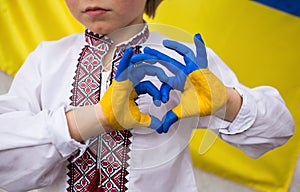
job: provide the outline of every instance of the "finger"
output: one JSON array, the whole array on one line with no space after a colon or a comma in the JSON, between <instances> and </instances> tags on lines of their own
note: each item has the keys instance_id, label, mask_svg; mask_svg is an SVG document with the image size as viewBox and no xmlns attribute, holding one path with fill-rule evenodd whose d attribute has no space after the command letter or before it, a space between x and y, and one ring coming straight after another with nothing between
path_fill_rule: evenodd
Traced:
<instances>
[{"instance_id":1,"label":"finger","mask_svg":"<svg viewBox=\"0 0 300 192\"><path fill-rule=\"evenodd\" d=\"M174 74L177 74L179 70L180 71L183 71L185 68L185 66L181 64L181 63L170 57L165 54L162 53L154 49L147 47L144 48L144 53L147 54L151 55L156 57L157 61L158 62L160 63L164 66Z\"/></svg>"},{"instance_id":2,"label":"finger","mask_svg":"<svg viewBox=\"0 0 300 192\"><path fill-rule=\"evenodd\" d=\"M139 81L147 75L151 76L155 76L162 82L167 82L169 81L169 77L166 74L163 69L159 68L159 67L148 64L147 64L141 63L143 64L138 64L137 66L132 68L131 71L131 75L137 78L136 80Z\"/></svg>"},{"instance_id":3,"label":"finger","mask_svg":"<svg viewBox=\"0 0 300 192\"><path fill-rule=\"evenodd\" d=\"M194 38L201 42L204 46L205 45L204 41L200 33L196 33L198 34L195 34Z\"/></svg>"},{"instance_id":4,"label":"finger","mask_svg":"<svg viewBox=\"0 0 300 192\"><path fill-rule=\"evenodd\" d=\"M119 81L121 81L127 79L127 75L125 74L128 74L124 72L128 67L130 63L130 58L132 57L133 53L133 48L131 47L127 47L125 51L119 64L118 69L116 73L115 79Z\"/></svg>"},{"instance_id":5,"label":"finger","mask_svg":"<svg viewBox=\"0 0 300 192\"><path fill-rule=\"evenodd\" d=\"M157 58L154 56L147 54L135 54L131 57L130 64L130 65L139 64L137 63L143 62L151 64L153 64L157 62Z\"/></svg>"},{"instance_id":6,"label":"finger","mask_svg":"<svg viewBox=\"0 0 300 192\"><path fill-rule=\"evenodd\" d=\"M188 47L187 46L176 41L170 40L164 40L163 43L164 46L170 49L175 51L181 55L181 57L182 55L186 64L185 70L184 71L187 75L193 71L198 69L198 67L195 63L196 61L194 52Z\"/></svg>"},{"instance_id":7,"label":"finger","mask_svg":"<svg viewBox=\"0 0 300 192\"><path fill-rule=\"evenodd\" d=\"M163 122L162 124L157 130L158 133L167 133L169 129L171 126L172 125L177 121L178 121L178 117L176 115L173 111L168 111L164 118L163 117Z\"/></svg>"},{"instance_id":8,"label":"finger","mask_svg":"<svg viewBox=\"0 0 300 192\"><path fill-rule=\"evenodd\" d=\"M182 72L177 75L172 77L169 77L169 79L168 84L174 89L178 90L182 92L184 91L184 87L186 80L187 75L184 73Z\"/></svg>"},{"instance_id":9,"label":"finger","mask_svg":"<svg viewBox=\"0 0 300 192\"><path fill-rule=\"evenodd\" d=\"M203 40L200 34L199 33L194 36L194 40L196 48L197 55L196 58L196 64L197 64L199 68L207 68L208 64L207 57L206 48Z\"/></svg>"},{"instance_id":10,"label":"finger","mask_svg":"<svg viewBox=\"0 0 300 192\"><path fill-rule=\"evenodd\" d=\"M169 101L169 96L170 92L172 89L172 88L169 84L165 83L164 82L161 86L160 90L161 96L161 100L164 104L165 103Z\"/></svg>"},{"instance_id":11,"label":"finger","mask_svg":"<svg viewBox=\"0 0 300 192\"><path fill-rule=\"evenodd\" d=\"M178 118L174 112L173 111L169 111L166 115L166 117L163 124L163 132L166 133L167 133L169 129L171 126L172 125L178 120Z\"/></svg>"},{"instance_id":12,"label":"finger","mask_svg":"<svg viewBox=\"0 0 300 192\"><path fill-rule=\"evenodd\" d=\"M164 46L170 49L175 51L184 57L185 62L188 64L196 63L195 62L195 55L193 51L190 48L183 44L176 41L170 40L164 40L163 43Z\"/></svg>"},{"instance_id":13,"label":"finger","mask_svg":"<svg viewBox=\"0 0 300 192\"><path fill-rule=\"evenodd\" d=\"M139 95L148 93L151 97L152 95L153 102L156 106L160 106L161 104L161 94L157 87L156 87L149 81L145 81L138 83L135 87L136 93Z\"/></svg>"},{"instance_id":14,"label":"finger","mask_svg":"<svg viewBox=\"0 0 300 192\"><path fill-rule=\"evenodd\" d=\"M157 133L161 134L163 131L163 129L162 124L160 127L156 129Z\"/></svg>"}]
</instances>

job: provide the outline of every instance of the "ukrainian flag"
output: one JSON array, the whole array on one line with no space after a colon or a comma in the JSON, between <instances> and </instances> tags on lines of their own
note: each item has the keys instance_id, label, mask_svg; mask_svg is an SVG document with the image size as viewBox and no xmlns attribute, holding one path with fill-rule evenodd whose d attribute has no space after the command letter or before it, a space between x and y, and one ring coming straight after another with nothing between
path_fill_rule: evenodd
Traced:
<instances>
[{"instance_id":1,"label":"ukrainian flag","mask_svg":"<svg viewBox=\"0 0 300 192\"><path fill-rule=\"evenodd\" d=\"M283 146L267 153L260 158L255 160L247 156L239 150L218 139L210 132L203 130L198 130L194 132L190 145L193 161L195 166L260 191L279 192L288 191L298 155L300 146L300 133L298 129L300 125L300 80L299 76L300 68L300 35L300 0L260 0L254 1L246 0L164 0L159 8L155 20L145 19L150 22L167 24L183 29L191 34L201 32L207 46L211 47L236 73L241 83L251 87L262 85L270 85L276 87L280 92L293 115L296 123L296 132L294 137ZM69 34L83 30L82 26L71 16L63 0L45 0L41 1L27 0L0 0L0 20L1 24L0 37L0 68L13 76L27 56L37 45L39 41L57 39Z\"/></svg>"}]
</instances>

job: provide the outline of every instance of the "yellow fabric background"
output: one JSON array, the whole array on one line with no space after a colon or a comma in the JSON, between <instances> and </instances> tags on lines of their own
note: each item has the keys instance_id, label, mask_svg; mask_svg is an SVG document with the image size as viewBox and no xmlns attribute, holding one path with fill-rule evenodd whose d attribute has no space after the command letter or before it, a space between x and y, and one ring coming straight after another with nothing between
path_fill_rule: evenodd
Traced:
<instances>
[{"instance_id":1,"label":"yellow fabric background","mask_svg":"<svg viewBox=\"0 0 300 192\"><path fill-rule=\"evenodd\" d=\"M158 9L157 17L153 20L146 19L154 23L164 23L184 29L191 34L200 32L204 38L206 45L212 48L236 73L243 84L252 87L260 85L272 85L280 91L295 119L296 125L296 134L287 144L275 150L269 152L257 160L251 159L237 149L223 142L210 132L203 130L196 130L191 140L191 151L194 164L203 169L261 191L280 192L288 190L300 146L300 134L298 130L300 118L300 83L298 74L300 70L300 52L300 18L287 14L248 0L165 0ZM31 0L0 0L0 20L1 24L0 37L0 68L9 74L14 75L27 56L37 45L40 41L56 39L75 32L83 31L83 27L72 18L65 5L63 0L45 0L41 1Z\"/></svg>"},{"instance_id":2,"label":"yellow fabric background","mask_svg":"<svg viewBox=\"0 0 300 192\"><path fill-rule=\"evenodd\" d=\"M30 52L43 40L54 40L78 31L83 31L84 29L72 16L69 12L63 0L0 0L0 21L1 25L0 36L0 68L9 74L14 75L22 64Z\"/></svg>"}]
</instances>

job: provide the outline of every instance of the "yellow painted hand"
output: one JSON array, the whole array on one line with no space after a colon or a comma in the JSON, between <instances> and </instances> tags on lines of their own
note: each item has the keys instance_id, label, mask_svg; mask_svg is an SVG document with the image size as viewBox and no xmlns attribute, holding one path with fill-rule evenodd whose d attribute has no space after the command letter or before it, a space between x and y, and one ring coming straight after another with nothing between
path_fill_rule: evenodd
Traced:
<instances>
[{"instance_id":1,"label":"yellow painted hand","mask_svg":"<svg viewBox=\"0 0 300 192\"><path fill-rule=\"evenodd\" d=\"M143 94L147 93L152 96L155 104L161 99L160 92L150 81L139 82L146 75L154 75L158 77L162 82L167 82L168 78L165 74L160 68L145 64L141 64L137 67L130 62L133 55L133 51L132 48L127 48L120 62L115 78L100 102L105 117L109 124L111 128L118 130L122 130L131 128L142 127L147 127L151 128L156 129L160 126L161 122L156 117L146 114L141 113L135 101L139 94Z\"/></svg>"},{"instance_id":2,"label":"yellow painted hand","mask_svg":"<svg viewBox=\"0 0 300 192\"><path fill-rule=\"evenodd\" d=\"M195 116L205 116L213 114L217 110L226 102L226 89L222 82L207 68L203 69L196 70L192 72L188 75L184 86L184 90L181 95L181 101L179 105L175 107L172 111L180 118Z\"/></svg>"},{"instance_id":3,"label":"yellow painted hand","mask_svg":"<svg viewBox=\"0 0 300 192\"><path fill-rule=\"evenodd\" d=\"M167 103L169 93L171 89L177 89L182 91L179 105L167 112L163 119L163 123L157 130L159 133L168 131L171 125L181 118L184 118L196 116L206 116L212 114L225 104L227 99L226 88L220 80L207 68L208 64L205 46L200 35L201 34L196 34L194 38L197 54L195 55L191 49L184 45L175 41L167 40L164 41L164 46L175 51L184 57L185 65L156 50L149 48L145 48L145 53L156 57L157 61L166 66L169 70L176 75L169 80L168 84L164 83L160 90L163 96L162 101Z\"/></svg>"}]
</instances>

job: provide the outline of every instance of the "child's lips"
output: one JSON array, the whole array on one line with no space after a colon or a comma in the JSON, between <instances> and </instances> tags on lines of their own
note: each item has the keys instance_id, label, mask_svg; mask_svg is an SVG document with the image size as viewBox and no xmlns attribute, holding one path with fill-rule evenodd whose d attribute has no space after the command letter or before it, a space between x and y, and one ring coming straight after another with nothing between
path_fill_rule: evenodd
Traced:
<instances>
[{"instance_id":1,"label":"child's lips","mask_svg":"<svg viewBox=\"0 0 300 192\"><path fill-rule=\"evenodd\" d=\"M109 11L109 10L99 7L89 7L85 9L84 13L88 14L90 16L94 16L92 17L96 16L99 16L104 14Z\"/></svg>"}]
</instances>

